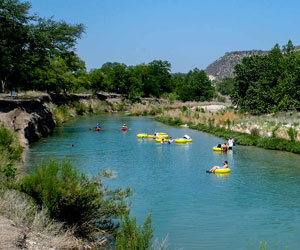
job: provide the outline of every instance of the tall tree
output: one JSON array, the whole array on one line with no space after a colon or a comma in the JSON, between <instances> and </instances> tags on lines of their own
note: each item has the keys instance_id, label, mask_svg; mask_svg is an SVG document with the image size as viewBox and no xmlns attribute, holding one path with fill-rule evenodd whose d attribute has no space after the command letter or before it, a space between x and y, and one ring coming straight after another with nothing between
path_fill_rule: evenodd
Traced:
<instances>
[{"instance_id":1,"label":"tall tree","mask_svg":"<svg viewBox=\"0 0 300 250\"><path fill-rule=\"evenodd\" d=\"M189 71L184 80L177 88L177 92L179 96L179 98L183 101L208 101L212 99L213 97L214 89L211 83L211 82L205 72L205 71L196 68L193 70Z\"/></svg>"},{"instance_id":2,"label":"tall tree","mask_svg":"<svg viewBox=\"0 0 300 250\"><path fill-rule=\"evenodd\" d=\"M0 81L5 88L10 90L20 88L27 89L32 88L32 81L38 79L38 75L45 66L51 62L54 57L60 57L65 53L72 50L76 44L77 39L80 38L84 30L83 24L75 25L68 24L64 21L57 22L51 19L44 19L34 15L30 15L29 11L31 7L30 3L17 0L0 0Z\"/></svg>"}]
</instances>

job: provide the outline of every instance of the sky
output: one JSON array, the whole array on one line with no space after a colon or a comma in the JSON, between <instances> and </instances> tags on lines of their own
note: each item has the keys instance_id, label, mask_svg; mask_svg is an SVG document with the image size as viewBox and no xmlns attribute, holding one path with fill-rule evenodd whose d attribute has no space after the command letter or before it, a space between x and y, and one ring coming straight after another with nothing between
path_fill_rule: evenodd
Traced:
<instances>
[{"instance_id":1,"label":"sky","mask_svg":"<svg viewBox=\"0 0 300 250\"><path fill-rule=\"evenodd\" d=\"M204 1L198 0L54 0L29 0L32 5L32 11L42 17L52 17L57 21L64 20L71 24L83 23L87 29L77 44L76 51L80 58L84 60L88 69L99 68L106 62L118 62L133 65L150 62L154 60L168 60L172 66L172 72L180 72L184 73L195 68L204 69L209 65L227 52L233 51L257 49L262 50L269 50L277 43L282 46L291 39L294 45L300 45L300 0L210 0Z\"/></svg>"}]
</instances>

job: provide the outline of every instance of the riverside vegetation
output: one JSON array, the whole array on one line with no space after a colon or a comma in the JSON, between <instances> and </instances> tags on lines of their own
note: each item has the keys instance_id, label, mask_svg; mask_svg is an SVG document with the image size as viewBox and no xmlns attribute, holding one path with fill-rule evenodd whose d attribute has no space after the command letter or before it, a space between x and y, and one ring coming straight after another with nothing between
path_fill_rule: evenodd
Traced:
<instances>
[{"instance_id":1,"label":"riverside vegetation","mask_svg":"<svg viewBox=\"0 0 300 250\"><path fill-rule=\"evenodd\" d=\"M18 160L22 152L15 135L12 131L2 126L0 130L0 149L7 161L1 161L0 170L0 214L12 219L18 226L26 226L30 231L44 235L48 240L48 247L63 248L100 248L111 244L110 236L116 239L113 244L116 249L166 249L163 244L156 247L152 241L153 235L153 229L151 225L151 213L146 219L144 225L139 226L134 218L129 218L129 203L124 200L131 195L131 189L122 189L110 190L103 184L103 179L111 176L111 172L105 171L101 172L98 176L91 178L75 169L70 162L64 161L60 163L53 160L36 167L35 171L25 176L17 173L17 169L13 167L14 161Z\"/></svg>"}]
</instances>

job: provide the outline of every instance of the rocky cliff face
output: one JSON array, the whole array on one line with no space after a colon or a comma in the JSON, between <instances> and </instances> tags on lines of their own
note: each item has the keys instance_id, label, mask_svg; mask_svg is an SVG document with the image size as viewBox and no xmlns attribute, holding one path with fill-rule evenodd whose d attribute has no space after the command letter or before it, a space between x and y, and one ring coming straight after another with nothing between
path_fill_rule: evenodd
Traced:
<instances>
[{"instance_id":1,"label":"rocky cliff face","mask_svg":"<svg viewBox=\"0 0 300 250\"><path fill-rule=\"evenodd\" d=\"M222 57L217 60L208 66L205 70L212 80L219 78L232 77L230 78L234 77L234 67L241 62L244 57L254 55L264 55L268 53L268 51L254 50L250 50L252 51L240 51L228 52Z\"/></svg>"},{"instance_id":2,"label":"rocky cliff face","mask_svg":"<svg viewBox=\"0 0 300 250\"><path fill-rule=\"evenodd\" d=\"M14 116L16 116L16 131L18 131L19 136L21 145L25 146L35 141L38 141L41 136L45 137L54 129L55 125L55 121L53 116L49 109L46 107L47 100L39 99L0 99L0 123L4 123L5 126L9 127Z\"/></svg>"},{"instance_id":3,"label":"rocky cliff face","mask_svg":"<svg viewBox=\"0 0 300 250\"><path fill-rule=\"evenodd\" d=\"M244 57L254 55L265 55L270 51L255 50L251 50L249 51L238 51L228 52L223 56L212 63L205 69L205 71L210 78L211 80L223 78L228 77L234 77L234 67L241 62ZM295 48L296 50L300 50L300 46L296 46Z\"/></svg>"}]
</instances>

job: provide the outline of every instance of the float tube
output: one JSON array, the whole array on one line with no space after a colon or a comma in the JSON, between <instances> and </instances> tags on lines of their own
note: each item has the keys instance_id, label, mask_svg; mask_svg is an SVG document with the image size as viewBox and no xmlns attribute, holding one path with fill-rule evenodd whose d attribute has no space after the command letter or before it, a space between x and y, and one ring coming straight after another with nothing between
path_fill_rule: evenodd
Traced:
<instances>
[{"instance_id":1,"label":"float tube","mask_svg":"<svg viewBox=\"0 0 300 250\"><path fill-rule=\"evenodd\" d=\"M178 143L186 143L187 142L186 139L182 138L178 138L180 139L175 139L175 142Z\"/></svg>"},{"instance_id":2,"label":"float tube","mask_svg":"<svg viewBox=\"0 0 300 250\"><path fill-rule=\"evenodd\" d=\"M127 129L127 127L122 127L121 129L122 131L126 131Z\"/></svg>"},{"instance_id":3,"label":"float tube","mask_svg":"<svg viewBox=\"0 0 300 250\"><path fill-rule=\"evenodd\" d=\"M212 150L217 151L223 151L223 150L222 146L221 148L219 148L216 146L212 148L214 149ZM227 150L229 150L229 146L227 146Z\"/></svg>"},{"instance_id":4,"label":"float tube","mask_svg":"<svg viewBox=\"0 0 300 250\"><path fill-rule=\"evenodd\" d=\"M230 173L231 171L231 169L229 168L222 168L218 169L218 168L213 172L216 173Z\"/></svg>"},{"instance_id":5,"label":"float tube","mask_svg":"<svg viewBox=\"0 0 300 250\"><path fill-rule=\"evenodd\" d=\"M100 131L102 129L100 128L95 128L96 131Z\"/></svg>"},{"instance_id":6,"label":"float tube","mask_svg":"<svg viewBox=\"0 0 300 250\"><path fill-rule=\"evenodd\" d=\"M137 134L137 137L140 138L147 138L149 136L147 134L141 133L142 134Z\"/></svg>"},{"instance_id":7,"label":"float tube","mask_svg":"<svg viewBox=\"0 0 300 250\"><path fill-rule=\"evenodd\" d=\"M160 135L156 138L164 139L168 139L170 137L166 134L164 135Z\"/></svg>"},{"instance_id":8,"label":"float tube","mask_svg":"<svg viewBox=\"0 0 300 250\"><path fill-rule=\"evenodd\" d=\"M158 138L154 140L159 143L163 142L162 141L162 139L164 139L164 140L167 144L168 139L167 141L166 139L162 138Z\"/></svg>"}]
</instances>

